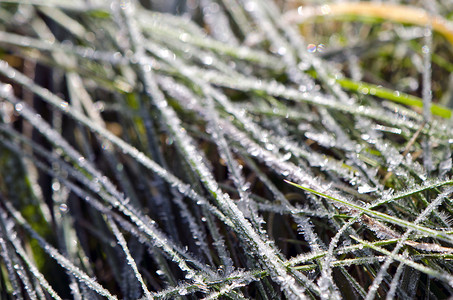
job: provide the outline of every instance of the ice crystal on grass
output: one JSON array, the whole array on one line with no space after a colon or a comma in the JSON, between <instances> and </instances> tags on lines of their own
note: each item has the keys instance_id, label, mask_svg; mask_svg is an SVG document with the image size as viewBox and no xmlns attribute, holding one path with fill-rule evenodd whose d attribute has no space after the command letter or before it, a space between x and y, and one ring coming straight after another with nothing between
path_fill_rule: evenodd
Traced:
<instances>
[{"instance_id":1,"label":"ice crystal on grass","mask_svg":"<svg viewBox=\"0 0 453 300\"><path fill-rule=\"evenodd\" d=\"M424 9L415 1L396 3L342 2L317 6L309 1L295 2L244 0L152 1L68 2L20 0L0 3L0 268L0 299L89 298L161 299L180 298L338 299L400 297L449 298L451 289L451 185L451 109L444 107L452 96L448 81L453 31L446 15L452 5L432 0ZM406 12L397 17L393 10Z\"/></svg>"}]
</instances>

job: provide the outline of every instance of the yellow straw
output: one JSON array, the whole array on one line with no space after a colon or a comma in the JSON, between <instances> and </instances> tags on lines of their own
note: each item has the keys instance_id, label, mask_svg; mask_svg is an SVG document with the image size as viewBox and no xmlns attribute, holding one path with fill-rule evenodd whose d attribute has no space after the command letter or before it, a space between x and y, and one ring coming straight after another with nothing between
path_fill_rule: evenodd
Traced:
<instances>
[{"instance_id":1,"label":"yellow straw","mask_svg":"<svg viewBox=\"0 0 453 300\"><path fill-rule=\"evenodd\" d=\"M339 3L334 3L315 7L311 6L301 6L299 9L290 11L285 14L285 18L292 23L303 24L309 19L316 17L326 17L349 16L370 17L379 18L395 22L414 25L423 26L431 25L434 31L442 35L453 45L453 23L440 16L431 14L423 9L410 6L385 3L363 2L343 2Z\"/></svg>"}]
</instances>

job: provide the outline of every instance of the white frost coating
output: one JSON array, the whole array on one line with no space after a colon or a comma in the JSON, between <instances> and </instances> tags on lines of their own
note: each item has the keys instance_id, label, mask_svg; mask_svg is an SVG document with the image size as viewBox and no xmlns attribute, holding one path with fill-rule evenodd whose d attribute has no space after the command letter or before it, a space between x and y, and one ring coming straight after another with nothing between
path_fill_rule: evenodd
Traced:
<instances>
[{"instance_id":1,"label":"white frost coating","mask_svg":"<svg viewBox=\"0 0 453 300\"><path fill-rule=\"evenodd\" d=\"M427 27L425 28L424 37L425 44L422 48L423 62L423 69L422 78L423 82L422 87L423 113L424 120L428 125L432 119L431 113L432 99L432 75L431 56L433 45L433 35L432 20L430 17ZM430 139L425 137L422 144L423 152L423 164L428 173L434 170L433 160L432 153L432 147ZM425 2L428 10L429 11L433 10L435 6L433 2L429 0Z\"/></svg>"},{"instance_id":2,"label":"white frost coating","mask_svg":"<svg viewBox=\"0 0 453 300\"><path fill-rule=\"evenodd\" d=\"M15 248L20 257L22 258L35 278L39 283L49 294L52 298L57 299L57 300L62 299L47 281L42 273L40 273L36 266L32 263L32 259L29 258L26 252L20 244L20 243L17 239L17 234L10 234L11 239L10 240Z\"/></svg>"},{"instance_id":3,"label":"white frost coating","mask_svg":"<svg viewBox=\"0 0 453 300\"><path fill-rule=\"evenodd\" d=\"M231 29L231 25L229 22L228 17L223 10L224 9L215 2L211 0L201 0L200 3L202 10L205 23L210 27L211 31L211 35L217 40L228 44L237 45L239 44L234 34Z\"/></svg>"},{"instance_id":4,"label":"white frost coating","mask_svg":"<svg viewBox=\"0 0 453 300\"><path fill-rule=\"evenodd\" d=\"M105 197L104 200L109 201L110 204L119 209L135 223L141 231L152 237L158 247L160 247L174 259L182 270L188 272L189 276L195 277L193 271L179 255L174 251L172 246L168 242L167 238L165 237L153 227L151 222L133 208L123 196L108 179L100 173L82 156L63 139L60 134L51 128L40 116L35 113L24 103L23 104L20 113L42 133L49 140L62 148L73 160L78 161L79 166L91 173L95 179L91 182L94 184L93 190L100 193L102 186L114 197ZM129 145L126 150L132 149L133 154L139 161L148 160L154 166L158 166L158 169L162 170L168 180L168 174L164 169L134 148ZM93 125L91 126L97 127L100 132L103 132L105 137L115 144L115 139L109 139L113 134L91 122L87 121ZM21 103L10 93L2 93L0 96L8 100L13 103ZM73 112L72 116L76 115L82 121L87 120L83 115ZM181 185L188 189L184 194L192 191L188 185L181 183ZM200 198L200 204L204 200L196 194L189 193L193 197ZM47 97L53 96L58 99L58 98L46 90ZM173 176L172 184L180 181ZM121 140L117 139L121 143L128 145Z\"/></svg>"},{"instance_id":5,"label":"white frost coating","mask_svg":"<svg viewBox=\"0 0 453 300\"><path fill-rule=\"evenodd\" d=\"M148 300L153 299L151 295L151 294L147 288L142 276L139 271L134 259L132 257L126 242L123 235L120 231L115 223L111 217L107 217L108 223L117 239L121 247L122 248L128 262L134 273L134 274L141 285L142 288L144 293Z\"/></svg>"},{"instance_id":6,"label":"white frost coating","mask_svg":"<svg viewBox=\"0 0 453 300\"><path fill-rule=\"evenodd\" d=\"M220 209L233 224L233 228L246 238L247 242L260 254L260 258L269 271L273 279L280 284L287 295L291 298L305 298L303 293L304 289L300 286L290 274L277 254L275 249L260 237L249 222L245 219L244 215L232 201L228 195L222 192L212 174L203 162L198 150L194 145L192 138L186 134L181 125L178 117L174 111L168 104L162 92L160 91L154 78L152 70L146 70L140 65L145 91L161 113L162 118L172 134L181 150L184 154L192 168L196 171L202 182L216 201ZM140 45L141 35L138 27L134 24L133 17L133 13L132 9L121 10L124 14L132 42L139 57L145 56L144 49Z\"/></svg>"},{"instance_id":7,"label":"white frost coating","mask_svg":"<svg viewBox=\"0 0 453 300\"><path fill-rule=\"evenodd\" d=\"M84 272L67 259L56 249L48 243L39 235L35 232L18 211L16 211L10 203L6 201L5 205L10 213L18 223L28 231L32 238L36 239L44 251L54 259L64 268L74 275L78 280L82 282L94 291L103 296L109 299L117 299L117 297L113 295L107 290L103 287L94 279L89 276Z\"/></svg>"},{"instance_id":8,"label":"white frost coating","mask_svg":"<svg viewBox=\"0 0 453 300\"><path fill-rule=\"evenodd\" d=\"M393 278L390 285L390 288L386 296L386 300L388 300L395 299L396 293L399 286L401 282L400 281L401 276L403 272L406 267L404 264L400 264L397 269ZM406 250L405 252L403 255L407 254L406 253Z\"/></svg>"},{"instance_id":9,"label":"white frost coating","mask_svg":"<svg viewBox=\"0 0 453 300\"><path fill-rule=\"evenodd\" d=\"M14 255L14 250L7 246L5 239L3 238L4 234L2 229L2 233L0 237L0 255L2 258L4 263L5 263L7 274L8 272L8 277L10 280L11 285L13 288L13 296L21 300L23 299L23 296L21 292L20 285L16 276L16 273L14 268L14 264L11 256Z\"/></svg>"},{"instance_id":10,"label":"white frost coating","mask_svg":"<svg viewBox=\"0 0 453 300\"><path fill-rule=\"evenodd\" d=\"M263 222L260 216L258 216L256 208L254 204L250 199L248 187L239 165L233 156L229 146L222 131L218 113L215 107L214 99L218 99L221 104L228 107L227 111L231 112L233 110L233 114L245 124L246 128L250 128L262 139L267 139L263 134L259 134L252 122L244 122L248 118L242 113L236 112L232 107L227 98L222 94L197 78L192 76L190 69L184 66L183 62L178 59L168 60L167 58L167 62L178 69L188 80L192 81L201 88L205 95L201 101L204 107L200 107L196 104L192 105L200 108L197 111L207 120L208 124L207 130L211 135L216 144L221 157L226 162L229 173L236 187L242 202L241 209L247 218L251 219L254 224L255 228L260 229ZM201 102L193 100L196 97L186 89L180 89L180 93L185 93L185 98L194 103ZM166 59L161 53L167 50L160 49L156 45L150 48L159 55L162 59Z\"/></svg>"},{"instance_id":11,"label":"white frost coating","mask_svg":"<svg viewBox=\"0 0 453 300\"><path fill-rule=\"evenodd\" d=\"M384 263L381 267L369 289L366 300L370 300L374 299L376 292L384 278L387 273L388 268L395 258L401 248L405 245L405 241L408 239L413 230L414 229L408 228L404 234L398 242L393 250ZM442 193L438 195L436 199L429 204L418 217L414 220L413 224L417 225L425 220L429 214L439 206L445 199L447 197L453 193L453 186L445 189ZM448 282L450 286L453 286L453 276L442 274L438 274L442 279Z\"/></svg>"}]
</instances>

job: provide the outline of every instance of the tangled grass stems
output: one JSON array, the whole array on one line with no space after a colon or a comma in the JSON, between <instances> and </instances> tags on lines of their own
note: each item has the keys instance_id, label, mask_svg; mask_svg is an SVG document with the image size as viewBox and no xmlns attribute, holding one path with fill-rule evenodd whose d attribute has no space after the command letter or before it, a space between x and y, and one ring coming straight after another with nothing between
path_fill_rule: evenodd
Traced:
<instances>
[{"instance_id":1,"label":"tangled grass stems","mask_svg":"<svg viewBox=\"0 0 453 300\"><path fill-rule=\"evenodd\" d=\"M413 1L392 4L368 2L324 4L315 9L303 2L303 24L298 29L287 6L277 1L235 0L166 1L100 1L92 5L78 0L70 2L10 0L0 2L0 273L0 299L86 298L161 299L177 298L290 299L320 298L325 299L448 297L453 293L451 284L452 232L452 178L450 58L451 52L448 12L453 4L437 0L429 14ZM422 38L430 30L442 35ZM364 17L372 17L374 22L362 22Z\"/></svg>"}]
</instances>

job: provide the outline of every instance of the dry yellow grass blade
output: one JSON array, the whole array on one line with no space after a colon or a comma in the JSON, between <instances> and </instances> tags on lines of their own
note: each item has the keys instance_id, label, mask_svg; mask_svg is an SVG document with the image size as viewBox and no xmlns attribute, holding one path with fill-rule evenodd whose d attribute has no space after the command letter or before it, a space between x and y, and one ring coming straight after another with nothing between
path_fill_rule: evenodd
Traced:
<instances>
[{"instance_id":1,"label":"dry yellow grass blade","mask_svg":"<svg viewBox=\"0 0 453 300\"><path fill-rule=\"evenodd\" d=\"M442 35L453 45L453 23L450 21L438 15L434 15L423 9L410 6L386 3L360 2L343 2L339 3L335 3L318 6L300 6L287 12L284 16L289 22L293 23L302 24L316 17L333 17L352 16L374 18L381 18L389 21L420 26L432 26L433 30Z\"/></svg>"}]
</instances>

